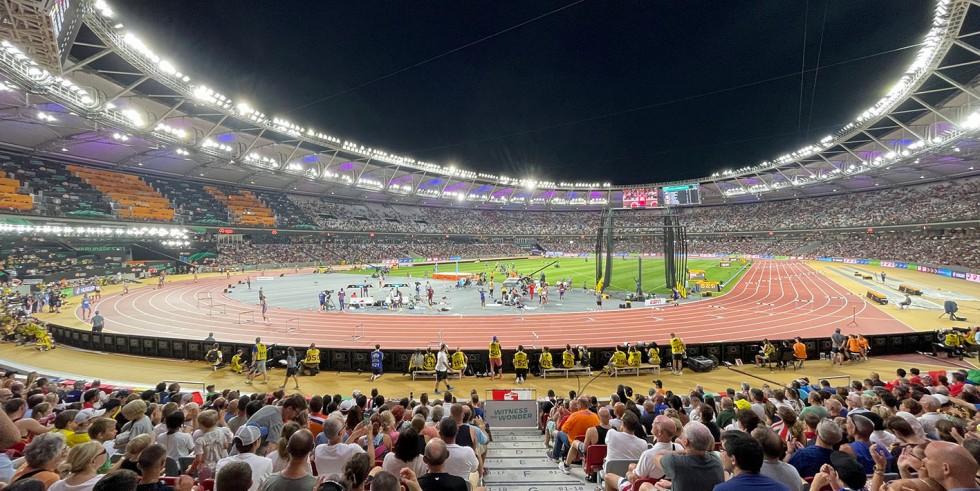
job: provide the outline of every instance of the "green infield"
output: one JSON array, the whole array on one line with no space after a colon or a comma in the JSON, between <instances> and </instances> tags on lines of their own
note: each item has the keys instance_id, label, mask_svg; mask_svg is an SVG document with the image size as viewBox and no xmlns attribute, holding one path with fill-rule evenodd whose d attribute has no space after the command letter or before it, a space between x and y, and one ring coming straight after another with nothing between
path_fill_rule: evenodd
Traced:
<instances>
[{"instance_id":1,"label":"green infield","mask_svg":"<svg viewBox=\"0 0 980 491\"><path fill-rule=\"evenodd\" d=\"M489 273L495 268L495 282L501 282L504 276L499 269L502 265L506 270L513 270L522 275L534 274L535 277L543 273L549 283L571 279L571 283L574 288L594 288L596 269L594 258L538 258L501 261L463 262L448 262L437 265L430 264L409 266L403 264L396 270L392 271L391 276L403 276L409 273L414 277L430 276L435 272ZM636 257L614 259L612 281L607 283L608 290L625 291L635 291L640 263ZM723 268L719 266L720 259L688 259L689 270L704 270L706 281L728 282L732 279L741 266L740 261L732 260L730 268ZM642 263L642 276L643 290L649 292L665 293L669 291L664 278L664 260L657 258L643 258ZM343 273L364 275L372 273L374 270L350 270Z\"/></svg>"}]
</instances>

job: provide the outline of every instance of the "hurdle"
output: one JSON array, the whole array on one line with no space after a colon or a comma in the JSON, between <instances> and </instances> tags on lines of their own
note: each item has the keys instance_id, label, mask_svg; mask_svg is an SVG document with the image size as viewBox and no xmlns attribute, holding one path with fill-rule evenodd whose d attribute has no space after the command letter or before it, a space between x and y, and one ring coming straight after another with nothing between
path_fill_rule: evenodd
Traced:
<instances>
[{"instance_id":1,"label":"hurdle","mask_svg":"<svg viewBox=\"0 0 980 491\"><path fill-rule=\"evenodd\" d=\"M713 317L717 319L723 319L723 311L724 307L715 305L709 305L709 312L704 315L708 316Z\"/></svg>"},{"instance_id":2,"label":"hurdle","mask_svg":"<svg viewBox=\"0 0 980 491\"><path fill-rule=\"evenodd\" d=\"M426 346L430 349L434 348L435 349L440 349L443 343L443 329L438 330L438 339L433 341L428 342Z\"/></svg>"},{"instance_id":3,"label":"hurdle","mask_svg":"<svg viewBox=\"0 0 980 491\"><path fill-rule=\"evenodd\" d=\"M202 308L202 304L206 306L209 306L213 304L213 299L210 292L196 292L195 294L196 308Z\"/></svg>"},{"instance_id":4,"label":"hurdle","mask_svg":"<svg viewBox=\"0 0 980 491\"><path fill-rule=\"evenodd\" d=\"M284 332L287 333L300 332L299 322L300 318L297 317L286 320Z\"/></svg>"},{"instance_id":5,"label":"hurdle","mask_svg":"<svg viewBox=\"0 0 980 491\"><path fill-rule=\"evenodd\" d=\"M360 340L364 338L365 327L364 323L359 323L353 327L351 336L351 340L354 341Z\"/></svg>"},{"instance_id":6,"label":"hurdle","mask_svg":"<svg viewBox=\"0 0 980 491\"><path fill-rule=\"evenodd\" d=\"M249 323L255 323L254 315L254 311L238 311L237 314L238 321L237 322L239 325Z\"/></svg>"}]
</instances>

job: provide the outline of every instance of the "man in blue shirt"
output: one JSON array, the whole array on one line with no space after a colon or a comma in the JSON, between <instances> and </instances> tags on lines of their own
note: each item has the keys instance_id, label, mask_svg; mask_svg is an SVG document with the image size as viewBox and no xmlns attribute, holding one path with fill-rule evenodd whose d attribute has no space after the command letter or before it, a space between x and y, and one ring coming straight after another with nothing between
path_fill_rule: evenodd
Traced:
<instances>
[{"instance_id":1,"label":"man in blue shirt","mask_svg":"<svg viewBox=\"0 0 980 491\"><path fill-rule=\"evenodd\" d=\"M372 375L370 380L373 382L383 374L383 353L380 349L380 345L376 345L375 350L371 352L370 356Z\"/></svg>"},{"instance_id":2,"label":"man in blue shirt","mask_svg":"<svg viewBox=\"0 0 980 491\"><path fill-rule=\"evenodd\" d=\"M797 450L791 445L788 450L792 453L788 463L797 469L802 478L812 477L818 473L823 465L830 463L830 457L833 452L834 445L841 441L842 433L839 425L830 420L822 420L817 427L817 438L814 445Z\"/></svg>"},{"instance_id":3,"label":"man in blue shirt","mask_svg":"<svg viewBox=\"0 0 980 491\"><path fill-rule=\"evenodd\" d=\"M784 484L760 473L764 458L762 446L757 440L744 432L735 431L724 433L723 438L721 460L726 471L733 476L727 481L716 485L713 491L736 491L749 489L767 491L789 491L788 487Z\"/></svg>"}]
</instances>

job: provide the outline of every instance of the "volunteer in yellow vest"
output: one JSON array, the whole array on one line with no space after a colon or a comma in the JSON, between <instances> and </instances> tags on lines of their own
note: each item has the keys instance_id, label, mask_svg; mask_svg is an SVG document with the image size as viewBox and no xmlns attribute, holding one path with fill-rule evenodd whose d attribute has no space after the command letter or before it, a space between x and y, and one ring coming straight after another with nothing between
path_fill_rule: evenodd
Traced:
<instances>
[{"instance_id":1,"label":"volunteer in yellow vest","mask_svg":"<svg viewBox=\"0 0 980 491\"><path fill-rule=\"evenodd\" d=\"M675 333L671 333L671 337L670 342L672 358L672 373L676 375L682 375L683 369L683 361L686 353L686 349L684 343Z\"/></svg>"},{"instance_id":2,"label":"volunteer in yellow vest","mask_svg":"<svg viewBox=\"0 0 980 491\"><path fill-rule=\"evenodd\" d=\"M550 352L548 347L544 347L542 352L539 358L539 365L542 370L552 369L554 368L553 361L553 357Z\"/></svg>"},{"instance_id":3,"label":"volunteer in yellow vest","mask_svg":"<svg viewBox=\"0 0 980 491\"><path fill-rule=\"evenodd\" d=\"M423 358L422 369L426 371L434 371L436 366L436 357L430 347L427 351Z\"/></svg>"},{"instance_id":4,"label":"volunteer in yellow vest","mask_svg":"<svg viewBox=\"0 0 980 491\"><path fill-rule=\"evenodd\" d=\"M617 368L622 368L626 366L627 362L627 358L626 353L620 350L619 346L617 345L614 352L611 357L609 363L610 363Z\"/></svg>"},{"instance_id":5,"label":"volunteer in yellow vest","mask_svg":"<svg viewBox=\"0 0 980 491\"><path fill-rule=\"evenodd\" d=\"M628 365L632 367L639 367L642 363L642 355L640 351L635 348L636 347L630 346L628 353Z\"/></svg>"},{"instance_id":6,"label":"volunteer in yellow vest","mask_svg":"<svg viewBox=\"0 0 980 491\"><path fill-rule=\"evenodd\" d=\"M515 369L516 375L515 383L522 384L525 382L528 371L528 357L524 350L523 346L519 345L513 359L513 364Z\"/></svg>"},{"instance_id":7,"label":"volunteer in yellow vest","mask_svg":"<svg viewBox=\"0 0 980 491\"><path fill-rule=\"evenodd\" d=\"M661 366L662 360L660 354L660 349L656 342L652 342L648 350L648 362L652 365L659 367Z\"/></svg>"},{"instance_id":8,"label":"volunteer in yellow vest","mask_svg":"<svg viewBox=\"0 0 980 491\"><path fill-rule=\"evenodd\" d=\"M764 339L759 353L755 357L755 362L756 366L761 367L765 364L768 364L773 361L772 358L776 352L776 348L768 339Z\"/></svg>"},{"instance_id":9,"label":"volunteer in yellow vest","mask_svg":"<svg viewBox=\"0 0 980 491\"><path fill-rule=\"evenodd\" d=\"M459 372L460 374L464 374L468 363L468 360L464 352L457 346L457 350L452 354L451 359L451 366L453 370Z\"/></svg>"},{"instance_id":10,"label":"volunteer in yellow vest","mask_svg":"<svg viewBox=\"0 0 980 491\"><path fill-rule=\"evenodd\" d=\"M261 337L256 337L255 344L252 349L252 368L245 383L250 385L260 372L263 376L263 383L268 383L267 369L266 365L267 357L267 347L261 341Z\"/></svg>"},{"instance_id":11,"label":"volunteer in yellow vest","mask_svg":"<svg viewBox=\"0 0 980 491\"><path fill-rule=\"evenodd\" d=\"M232 358L230 364L231 369L237 374L243 373L244 369L241 362L241 358L243 354L243 350L240 348Z\"/></svg>"},{"instance_id":12,"label":"volunteer in yellow vest","mask_svg":"<svg viewBox=\"0 0 980 491\"><path fill-rule=\"evenodd\" d=\"M563 368L573 368L575 363L575 356L574 352L569 344L567 344L566 349L563 353L562 358L562 364Z\"/></svg>"},{"instance_id":13,"label":"volunteer in yellow vest","mask_svg":"<svg viewBox=\"0 0 980 491\"><path fill-rule=\"evenodd\" d=\"M502 380L502 353L500 344L497 337L493 336L492 341L489 345L489 359L491 380L498 378Z\"/></svg>"},{"instance_id":14,"label":"volunteer in yellow vest","mask_svg":"<svg viewBox=\"0 0 980 491\"><path fill-rule=\"evenodd\" d=\"M303 362L301 374L306 371L309 371L310 375L316 376L320 371L319 367L320 363L320 350L316 348L315 343L312 342L305 355Z\"/></svg>"}]
</instances>

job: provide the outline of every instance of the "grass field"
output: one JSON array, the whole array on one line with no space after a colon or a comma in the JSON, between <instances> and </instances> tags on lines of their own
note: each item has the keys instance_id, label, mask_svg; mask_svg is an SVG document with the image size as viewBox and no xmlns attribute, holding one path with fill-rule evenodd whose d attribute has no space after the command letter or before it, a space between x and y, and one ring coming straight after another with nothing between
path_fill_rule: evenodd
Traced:
<instances>
[{"instance_id":1,"label":"grass field","mask_svg":"<svg viewBox=\"0 0 980 491\"><path fill-rule=\"evenodd\" d=\"M519 274L529 274L540 269L545 268L534 276L544 273L549 283L554 283L561 279L572 278L572 285L576 288L581 288L584 281L592 289L595 285L596 264L593 258L537 258L533 259L522 259L500 262L459 262L458 271L472 273L489 272L493 267L502 265L514 267ZM622 291L634 291L639 265L637 258L614 259L612 281L607 283L608 289ZM644 258L642 262L642 276L643 290L666 294L669 290L664 281L664 263L663 259ZM736 273L741 265L733 260L732 268L720 268L718 259L688 259L688 268L704 270L708 281L728 282ZM403 267L391 274L395 276L401 276L411 272L413 277L420 277L427 272L429 276L436 270L434 265ZM455 263L439 264L439 272L457 272ZM498 271L495 277L496 283L502 281L503 275ZM367 272L363 270L353 270L348 273L363 275Z\"/></svg>"}]
</instances>

